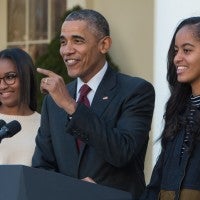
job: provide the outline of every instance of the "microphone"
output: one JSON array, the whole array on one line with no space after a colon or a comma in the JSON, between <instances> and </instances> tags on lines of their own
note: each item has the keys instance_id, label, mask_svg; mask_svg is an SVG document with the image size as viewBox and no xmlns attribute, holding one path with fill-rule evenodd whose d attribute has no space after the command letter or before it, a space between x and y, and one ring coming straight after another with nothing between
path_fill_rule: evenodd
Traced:
<instances>
[{"instance_id":1,"label":"microphone","mask_svg":"<svg viewBox=\"0 0 200 200\"><path fill-rule=\"evenodd\" d=\"M12 121L7 124L3 125L0 129L0 143L2 139L11 137L13 136L21 130L21 125L18 121L14 120ZM0 120L0 127L1 125L1 124L3 120Z\"/></svg>"}]
</instances>

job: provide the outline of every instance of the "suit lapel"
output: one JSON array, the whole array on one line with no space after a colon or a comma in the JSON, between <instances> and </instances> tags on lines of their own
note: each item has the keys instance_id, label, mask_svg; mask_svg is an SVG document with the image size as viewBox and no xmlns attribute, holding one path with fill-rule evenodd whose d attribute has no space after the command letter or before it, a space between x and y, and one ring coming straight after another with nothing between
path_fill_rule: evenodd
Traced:
<instances>
[{"instance_id":1,"label":"suit lapel","mask_svg":"<svg viewBox=\"0 0 200 200\"><path fill-rule=\"evenodd\" d=\"M96 114L100 117L103 113L106 108L112 100L115 95L116 95L118 90L117 89L117 84L116 78L117 80L116 74L109 66L99 86L98 87L91 105L91 107Z\"/></svg>"},{"instance_id":2,"label":"suit lapel","mask_svg":"<svg viewBox=\"0 0 200 200\"><path fill-rule=\"evenodd\" d=\"M67 85L68 90L71 96L75 99L76 99L76 90L77 84L77 80L74 80L74 81Z\"/></svg>"}]
</instances>

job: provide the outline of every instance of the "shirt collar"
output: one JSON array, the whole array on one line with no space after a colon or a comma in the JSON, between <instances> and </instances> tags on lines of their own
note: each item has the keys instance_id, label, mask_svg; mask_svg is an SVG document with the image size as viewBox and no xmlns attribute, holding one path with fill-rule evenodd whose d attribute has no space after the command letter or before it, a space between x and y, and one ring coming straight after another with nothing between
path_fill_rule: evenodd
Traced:
<instances>
[{"instance_id":1,"label":"shirt collar","mask_svg":"<svg viewBox=\"0 0 200 200\"><path fill-rule=\"evenodd\" d=\"M105 73L107 69L108 65L108 63L106 62L102 69L94 76L87 82L87 84L91 89L91 91L92 89L95 93L101 81L102 80ZM83 84L85 84L78 76L77 81L77 93L78 95L79 90Z\"/></svg>"}]
</instances>

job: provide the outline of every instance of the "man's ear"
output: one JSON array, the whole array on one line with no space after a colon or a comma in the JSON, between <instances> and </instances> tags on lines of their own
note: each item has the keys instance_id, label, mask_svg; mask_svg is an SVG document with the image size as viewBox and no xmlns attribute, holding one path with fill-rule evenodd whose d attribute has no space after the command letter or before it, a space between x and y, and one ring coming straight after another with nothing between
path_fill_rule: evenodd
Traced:
<instances>
[{"instance_id":1,"label":"man's ear","mask_svg":"<svg viewBox=\"0 0 200 200\"><path fill-rule=\"evenodd\" d=\"M108 36L106 36L102 38L99 42L99 50L102 54L106 54L109 50L111 46L112 42L111 38Z\"/></svg>"}]
</instances>

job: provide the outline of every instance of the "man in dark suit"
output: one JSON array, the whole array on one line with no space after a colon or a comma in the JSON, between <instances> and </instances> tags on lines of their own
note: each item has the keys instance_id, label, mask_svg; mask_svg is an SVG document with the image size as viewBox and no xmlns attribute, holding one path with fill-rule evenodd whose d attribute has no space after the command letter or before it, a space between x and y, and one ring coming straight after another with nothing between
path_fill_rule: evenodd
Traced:
<instances>
[{"instance_id":1,"label":"man in dark suit","mask_svg":"<svg viewBox=\"0 0 200 200\"><path fill-rule=\"evenodd\" d=\"M138 198L145 188L144 172L143 174L145 156L149 135L153 113L155 96L153 86L148 82L140 78L132 77L116 72L109 66L106 60L106 55L111 45L111 40L109 30L109 26L105 18L98 12L91 10L81 10L70 13L65 20L61 28L60 43L60 53L66 65L67 69L68 75L76 79L66 86L62 78L58 75L51 71L38 68L38 72L48 76L41 81L41 90L49 93L44 99L41 116L41 125L36 140L36 149L34 154L32 163L33 167L43 168L56 171L69 176L131 192L134 199ZM79 101L80 94L79 90L84 83L90 87L89 92L86 97L89 105ZM80 142L81 140L81 145L76 144Z\"/></svg>"}]
</instances>

